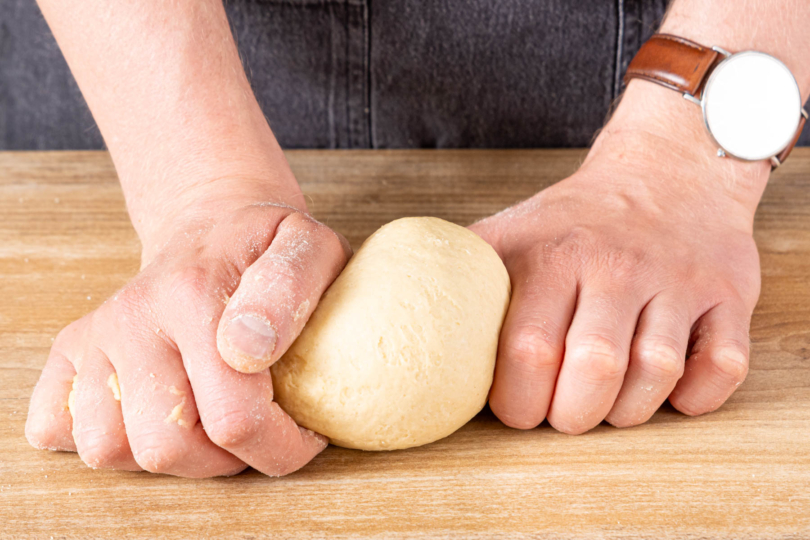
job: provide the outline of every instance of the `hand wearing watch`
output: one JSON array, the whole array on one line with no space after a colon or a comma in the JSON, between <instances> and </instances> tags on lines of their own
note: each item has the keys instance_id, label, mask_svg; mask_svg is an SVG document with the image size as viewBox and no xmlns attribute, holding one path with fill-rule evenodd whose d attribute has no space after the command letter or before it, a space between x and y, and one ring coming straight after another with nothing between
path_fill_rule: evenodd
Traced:
<instances>
[{"instance_id":1,"label":"hand wearing watch","mask_svg":"<svg viewBox=\"0 0 810 540\"><path fill-rule=\"evenodd\" d=\"M624 82L636 78L645 79L682 93L683 97L701 106L705 125L710 135L719 147L717 155L721 157L729 156L748 161L769 159L774 169L783 163L797 142L809 114L803 109L799 87L790 70L780 61L774 57L758 51L744 51L733 54L718 47L706 47L680 37L667 34L656 34L642 46L628 67Z\"/></svg>"}]
</instances>

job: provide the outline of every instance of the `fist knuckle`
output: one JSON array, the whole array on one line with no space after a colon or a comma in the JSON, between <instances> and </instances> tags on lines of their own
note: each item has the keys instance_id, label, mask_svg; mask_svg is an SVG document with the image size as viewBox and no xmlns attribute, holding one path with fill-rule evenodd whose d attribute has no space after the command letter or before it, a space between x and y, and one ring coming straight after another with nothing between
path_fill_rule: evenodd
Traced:
<instances>
[{"instance_id":1,"label":"fist knuckle","mask_svg":"<svg viewBox=\"0 0 810 540\"><path fill-rule=\"evenodd\" d=\"M660 404L657 400L640 402L624 399L620 393L605 419L605 421L617 428L624 428L636 426L644 423L649 420L658 408Z\"/></svg>"},{"instance_id":2,"label":"fist knuckle","mask_svg":"<svg viewBox=\"0 0 810 540\"><path fill-rule=\"evenodd\" d=\"M589 430L589 426L584 425L580 422L574 421L567 417L561 417L558 415L554 416L549 416L549 422L552 427L558 431L570 435L579 435Z\"/></svg>"},{"instance_id":3,"label":"fist knuckle","mask_svg":"<svg viewBox=\"0 0 810 540\"><path fill-rule=\"evenodd\" d=\"M528 326L522 328L511 337L505 344L505 355L515 368L530 375L542 374L557 368L560 361L562 347L548 330L535 326Z\"/></svg>"},{"instance_id":4,"label":"fist knuckle","mask_svg":"<svg viewBox=\"0 0 810 540\"><path fill-rule=\"evenodd\" d=\"M571 228L562 238L559 243L561 246L565 246L569 248L577 248L580 250L585 249L589 250L598 243L598 234L592 229L585 226L578 225Z\"/></svg>"},{"instance_id":5,"label":"fist knuckle","mask_svg":"<svg viewBox=\"0 0 810 540\"><path fill-rule=\"evenodd\" d=\"M626 370L626 366L621 348L611 339L601 334L590 334L580 339L572 348L570 360L579 373L579 376L587 380L599 382L613 380L623 376Z\"/></svg>"},{"instance_id":6,"label":"fist knuckle","mask_svg":"<svg viewBox=\"0 0 810 540\"><path fill-rule=\"evenodd\" d=\"M714 351L710 356L712 364L723 378L738 384L743 382L747 376L749 363L747 353L743 352L738 346L724 346Z\"/></svg>"},{"instance_id":7,"label":"fist knuckle","mask_svg":"<svg viewBox=\"0 0 810 540\"><path fill-rule=\"evenodd\" d=\"M698 402L691 398L684 396L680 396L676 398L670 397L670 403L679 411L688 416L697 416L711 411L703 404Z\"/></svg>"},{"instance_id":8,"label":"fist knuckle","mask_svg":"<svg viewBox=\"0 0 810 540\"><path fill-rule=\"evenodd\" d=\"M234 403L230 404L226 403L217 406L218 413L204 423L206 434L213 443L222 448L233 448L238 447L258 437L260 426L256 417L250 414L250 410L246 406Z\"/></svg>"},{"instance_id":9,"label":"fist knuckle","mask_svg":"<svg viewBox=\"0 0 810 540\"><path fill-rule=\"evenodd\" d=\"M635 419L629 416L625 415L609 415L605 420L610 424L615 427L620 428L624 428L631 427L642 424L646 420Z\"/></svg>"},{"instance_id":10,"label":"fist knuckle","mask_svg":"<svg viewBox=\"0 0 810 540\"><path fill-rule=\"evenodd\" d=\"M562 237L544 245L541 251L542 266L553 268L568 267L572 266L580 268L590 264L596 251L597 239L595 233L586 227L575 227Z\"/></svg>"},{"instance_id":11,"label":"fist knuckle","mask_svg":"<svg viewBox=\"0 0 810 540\"><path fill-rule=\"evenodd\" d=\"M644 254L632 249L624 249L612 247L603 250L594 258L594 262L596 269L611 276L611 279L619 281L631 281L642 272L645 266L646 258Z\"/></svg>"},{"instance_id":12,"label":"fist knuckle","mask_svg":"<svg viewBox=\"0 0 810 540\"><path fill-rule=\"evenodd\" d=\"M640 370L650 378L655 380L668 381L677 380L682 377L684 370L685 357L682 357L677 348L674 346L661 340L656 339L642 342L639 346L636 353L636 358Z\"/></svg>"},{"instance_id":13,"label":"fist knuckle","mask_svg":"<svg viewBox=\"0 0 810 540\"><path fill-rule=\"evenodd\" d=\"M182 446L179 442L168 440L162 435L153 433L151 436L143 436L146 442L140 446L136 444L133 450L133 455L138 465L149 472L158 473L168 473L172 472L176 469L178 464L183 462L186 457L186 453Z\"/></svg>"},{"instance_id":14,"label":"fist knuckle","mask_svg":"<svg viewBox=\"0 0 810 540\"><path fill-rule=\"evenodd\" d=\"M84 433L77 437L77 446L79 455L83 462L92 468L109 468L114 466L120 459L124 451L121 444L109 437L107 437L100 433L94 433Z\"/></svg>"},{"instance_id":15,"label":"fist knuckle","mask_svg":"<svg viewBox=\"0 0 810 540\"><path fill-rule=\"evenodd\" d=\"M498 418L506 425L513 428L523 430L532 429L539 425L542 419L533 418L523 410L517 410L494 403L490 400L490 407Z\"/></svg>"}]
</instances>

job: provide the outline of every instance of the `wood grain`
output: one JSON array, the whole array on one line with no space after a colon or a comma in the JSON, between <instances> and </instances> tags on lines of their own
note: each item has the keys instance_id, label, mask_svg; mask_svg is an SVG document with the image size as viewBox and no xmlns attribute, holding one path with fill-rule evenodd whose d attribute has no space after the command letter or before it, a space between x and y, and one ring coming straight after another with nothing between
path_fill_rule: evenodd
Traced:
<instances>
[{"instance_id":1,"label":"wood grain","mask_svg":"<svg viewBox=\"0 0 810 540\"><path fill-rule=\"evenodd\" d=\"M505 428L486 410L453 436L426 447L388 453L368 453L330 447L303 470L286 478L269 478L252 471L228 479L188 480L158 475L89 470L75 454L40 451L30 448L22 435L28 400L53 338L60 328L94 308L138 270L139 243L128 221L112 164L105 153L0 153L0 538L175 538L198 537L253 538L417 538L450 536L465 538L810 538L810 149L799 149L773 177L757 216L756 235L762 259L763 293L752 323L752 368L747 381L717 413L689 419L666 406L642 427L620 430L604 425L582 436L563 436L546 425L524 432ZM293 151L287 155L317 217L347 236L355 247L381 224L405 215L435 215L464 225L525 197L573 172L583 152L571 151Z\"/></svg>"}]
</instances>

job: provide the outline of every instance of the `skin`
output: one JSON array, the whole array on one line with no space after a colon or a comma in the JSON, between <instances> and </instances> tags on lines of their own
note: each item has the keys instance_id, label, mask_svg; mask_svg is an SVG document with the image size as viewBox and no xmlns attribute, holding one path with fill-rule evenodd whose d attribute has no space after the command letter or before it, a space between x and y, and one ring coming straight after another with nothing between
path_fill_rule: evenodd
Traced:
<instances>
[{"instance_id":1,"label":"skin","mask_svg":"<svg viewBox=\"0 0 810 540\"><path fill-rule=\"evenodd\" d=\"M298 470L327 445L324 437L300 428L273 402L269 367L285 351L351 254L347 241L309 216L302 195L244 75L220 0L149 2L39 0L41 6L110 149L143 250L141 273L99 308L59 333L32 398L25 432L36 448L75 451L91 467L149 471L193 477L235 474L249 465L271 476ZM748 369L748 327L759 293L759 262L752 236L753 216L769 176L769 164L717 158L697 108L676 93L643 81L633 81L577 173L519 204L470 227L493 246L505 262L513 283L513 299L502 331L490 406L506 425L527 430L547 419L559 431L582 434L605 420L621 428L644 423L667 398L679 410L692 416L717 409L742 382ZM677 0L661 30L732 50L757 49L777 56L794 72L805 99L810 91L810 36L803 31L810 7L806 1ZM117 402L108 382L116 373L122 398ZM66 409L75 376L74 419Z\"/></svg>"}]
</instances>

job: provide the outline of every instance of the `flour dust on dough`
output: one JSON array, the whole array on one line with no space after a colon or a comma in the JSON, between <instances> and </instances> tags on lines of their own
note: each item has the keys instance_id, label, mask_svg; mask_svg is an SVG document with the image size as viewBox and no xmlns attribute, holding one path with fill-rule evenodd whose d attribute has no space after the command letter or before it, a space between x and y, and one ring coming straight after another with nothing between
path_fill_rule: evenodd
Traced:
<instances>
[{"instance_id":1,"label":"flour dust on dough","mask_svg":"<svg viewBox=\"0 0 810 540\"><path fill-rule=\"evenodd\" d=\"M509 301L511 288L508 273L494 249L470 230L436 218L403 218L383 226L363 244L321 300L298 339L272 368L276 401L300 425L327 436L336 445L367 450L392 450L424 445L450 435L477 414L485 404L493 375L499 334Z\"/></svg>"}]
</instances>

